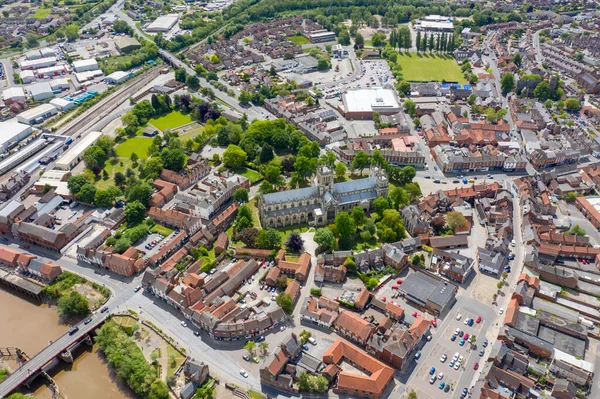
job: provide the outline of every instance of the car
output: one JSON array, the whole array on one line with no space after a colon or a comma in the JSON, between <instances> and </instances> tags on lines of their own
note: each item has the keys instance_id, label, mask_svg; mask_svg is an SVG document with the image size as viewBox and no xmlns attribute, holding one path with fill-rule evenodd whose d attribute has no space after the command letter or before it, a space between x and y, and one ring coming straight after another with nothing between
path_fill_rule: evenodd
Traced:
<instances>
[{"instance_id":1,"label":"car","mask_svg":"<svg viewBox=\"0 0 600 399\"><path fill-rule=\"evenodd\" d=\"M433 320L432 318L431 323L434 327L437 327L437 321L434 319Z\"/></svg>"},{"instance_id":2,"label":"car","mask_svg":"<svg viewBox=\"0 0 600 399\"><path fill-rule=\"evenodd\" d=\"M72 335L79 331L79 328L77 327L73 327L69 330L68 334L71 335Z\"/></svg>"},{"instance_id":3,"label":"car","mask_svg":"<svg viewBox=\"0 0 600 399\"><path fill-rule=\"evenodd\" d=\"M439 389L443 390L445 386L445 382L442 381L439 385Z\"/></svg>"},{"instance_id":4,"label":"car","mask_svg":"<svg viewBox=\"0 0 600 399\"><path fill-rule=\"evenodd\" d=\"M101 313L104 313L108 311L108 307L106 306L101 309Z\"/></svg>"},{"instance_id":5,"label":"car","mask_svg":"<svg viewBox=\"0 0 600 399\"><path fill-rule=\"evenodd\" d=\"M248 378L248 374L245 370L241 369L240 372L240 373L244 378Z\"/></svg>"},{"instance_id":6,"label":"car","mask_svg":"<svg viewBox=\"0 0 600 399\"><path fill-rule=\"evenodd\" d=\"M503 314L504 313L504 309L502 308L499 309L499 314Z\"/></svg>"},{"instance_id":7,"label":"car","mask_svg":"<svg viewBox=\"0 0 600 399\"><path fill-rule=\"evenodd\" d=\"M461 398L463 398L467 396L468 392L467 388L463 388L461 395Z\"/></svg>"},{"instance_id":8,"label":"car","mask_svg":"<svg viewBox=\"0 0 600 399\"><path fill-rule=\"evenodd\" d=\"M397 284L402 284L403 280L401 279L397 279L396 283L397 281Z\"/></svg>"},{"instance_id":9,"label":"car","mask_svg":"<svg viewBox=\"0 0 600 399\"><path fill-rule=\"evenodd\" d=\"M465 333L463 339L468 340L470 335L467 333Z\"/></svg>"},{"instance_id":10,"label":"car","mask_svg":"<svg viewBox=\"0 0 600 399\"><path fill-rule=\"evenodd\" d=\"M187 327L187 323L184 321L182 321L181 324L181 326L186 327Z\"/></svg>"},{"instance_id":11,"label":"car","mask_svg":"<svg viewBox=\"0 0 600 399\"><path fill-rule=\"evenodd\" d=\"M464 331L461 330L459 334L460 337L462 338L464 335Z\"/></svg>"},{"instance_id":12,"label":"car","mask_svg":"<svg viewBox=\"0 0 600 399\"><path fill-rule=\"evenodd\" d=\"M393 285L390 287L394 290L397 290L398 288L398 286L397 285Z\"/></svg>"},{"instance_id":13,"label":"car","mask_svg":"<svg viewBox=\"0 0 600 399\"><path fill-rule=\"evenodd\" d=\"M306 351L310 350L309 349L309 348L306 344L302 344L302 348Z\"/></svg>"},{"instance_id":14,"label":"car","mask_svg":"<svg viewBox=\"0 0 600 399\"><path fill-rule=\"evenodd\" d=\"M468 325L469 326L473 326L474 322L474 320L472 319L470 319Z\"/></svg>"},{"instance_id":15,"label":"car","mask_svg":"<svg viewBox=\"0 0 600 399\"><path fill-rule=\"evenodd\" d=\"M455 184L460 183L460 180L455 179L456 180L454 180L451 182Z\"/></svg>"},{"instance_id":16,"label":"car","mask_svg":"<svg viewBox=\"0 0 600 399\"><path fill-rule=\"evenodd\" d=\"M415 355L415 359L419 359L421 356L421 352L419 351L417 351Z\"/></svg>"},{"instance_id":17,"label":"car","mask_svg":"<svg viewBox=\"0 0 600 399\"><path fill-rule=\"evenodd\" d=\"M258 343L264 341L265 339L265 337L261 335L262 336L257 337L255 341L256 342Z\"/></svg>"},{"instance_id":18,"label":"car","mask_svg":"<svg viewBox=\"0 0 600 399\"><path fill-rule=\"evenodd\" d=\"M311 337L309 337L308 340L308 342L312 344L313 345L317 345L317 342L315 338Z\"/></svg>"},{"instance_id":19,"label":"car","mask_svg":"<svg viewBox=\"0 0 600 399\"><path fill-rule=\"evenodd\" d=\"M457 361L459 357L459 353L457 351L453 356L453 360L456 361Z\"/></svg>"},{"instance_id":20,"label":"car","mask_svg":"<svg viewBox=\"0 0 600 399\"><path fill-rule=\"evenodd\" d=\"M252 359L247 355L243 355L243 359L247 361L249 361Z\"/></svg>"},{"instance_id":21,"label":"car","mask_svg":"<svg viewBox=\"0 0 600 399\"><path fill-rule=\"evenodd\" d=\"M483 342L483 346L484 348L488 346L488 340L487 339Z\"/></svg>"},{"instance_id":22,"label":"car","mask_svg":"<svg viewBox=\"0 0 600 399\"><path fill-rule=\"evenodd\" d=\"M431 335L428 335L426 339L427 339L428 342L431 341L432 337Z\"/></svg>"},{"instance_id":23,"label":"car","mask_svg":"<svg viewBox=\"0 0 600 399\"><path fill-rule=\"evenodd\" d=\"M386 296L383 296L382 299L383 302L386 302L387 299Z\"/></svg>"},{"instance_id":24,"label":"car","mask_svg":"<svg viewBox=\"0 0 600 399\"><path fill-rule=\"evenodd\" d=\"M479 352L479 356L481 357L484 356L484 349L481 349Z\"/></svg>"},{"instance_id":25,"label":"car","mask_svg":"<svg viewBox=\"0 0 600 399\"><path fill-rule=\"evenodd\" d=\"M88 318L84 320L84 324L86 325L90 323L92 320L92 318Z\"/></svg>"},{"instance_id":26,"label":"car","mask_svg":"<svg viewBox=\"0 0 600 399\"><path fill-rule=\"evenodd\" d=\"M476 324L477 322L478 324L481 323L482 319L481 315L480 317L479 315L476 320Z\"/></svg>"},{"instance_id":27,"label":"car","mask_svg":"<svg viewBox=\"0 0 600 399\"><path fill-rule=\"evenodd\" d=\"M478 370L479 366L479 363L477 362L476 361L473 367L474 370Z\"/></svg>"},{"instance_id":28,"label":"car","mask_svg":"<svg viewBox=\"0 0 600 399\"><path fill-rule=\"evenodd\" d=\"M449 367L451 367L451 368L455 365L455 361L453 360L452 359L449 363Z\"/></svg>"},{"instance_id":29,"label":"car","mask_svg":"<svg viewBox=\"0 0 600 399\"><path fill-rule=\"evenodd\" d=\"M431 176L430 175L426 175L425 178L427 179L431 179Z\"/></svg>"},{"instance_id":30,"label":"car","mask_svg":"<svg viewBox=\"0 0 600 399\"><path fill-rule=\"evenodd\" d=\"M460 363L458 362L456 362L453 368L454 370L458 370L460 367Z\"/></svg>"},{"instance_id":31,"label":"car","mask_svg":"<svg viewBox=\"0 0 600 399\"><path fill-rule=\"evenodd\" d=\"M466 318L464 321L464 324L467 325L468 325L470 318Z\"/></svg>"},{"instance_id":32,"label":"car","mask_svg":"<svg viewBox=\"0 0 600 399\"><path fill-rule=\"evenodd\" d=\"M436 377L434 376L432 376L429 381L430 384L434 384L436 380Z\"/></svg>"},{"instance_id":33,"label":"car","mask_svg":"<svg viewBox=\"0 0 600 399\"><path fill-rule=\"evenodd\" d=\"M252 361L257 364L260 362L259 358L255 356L252 358Z\"/></svg>"},{"instance_id":34,"label":"car","mask_svg":"<svg viewBox=\"0 0 600 399\"><path fill-rule=\"evenodd\" d=\"M464 338L463 340L462 338L459 342L459 346L462 346L460 347L464 346L465 342Z\"/></svg>"},{"instance_id":35,"label":"car","mask_svg":"<svg viewBox=\"0 0 600 399\"><path fill-rule=\"evenodd\" d=\"M444 392L448 392L450 389L450 384L446 384L444 388Z\"/></svg>"},{"instance_id":36,"label":"car","mask_svg":"<svg viewBox=\"0 0 600 399\"><path fill-rule=\"evenodd\" d=\"M414 317L417 317L418 315L418 314L416 311L412 313L413 318Z\"/></svg>"},{"instance_id":37,"label":"car","mask_svg":"<svg viewBox=\"0 0 600 399\"><path fill-rule=\"evenodd\" d=\"M456 335L453 334L451 337L451 341L454 342L456 339Z\"/></svg>"},{"instance_id":38,"label":"car","mask_svg":"<svg viewBox=\"0 0 600 399\"><path fill-rule=\"evenodd\" d=\"M456 316L456 320L459 321L462 317L462 315L461 314L457 314Z\"/></svg>"},{"instance_id":39,"label":"car","mask_svg":"<svg viewBox=\"0 0 600 399\"><path fill-rule=\"evenodd\" d=\"M280 331L284 331L286 328L285 324L284 326L283 324L280 328Z\"/></svg>"},{"instance_id":40,"label":"car","mask_svg":"<svg viewBox=\"0 0 600 399\"><path fill-rule=\"evenodd\" d=\"M437 377L439 380L442 380L444 376L443 372L440 372Z\"/></svg>"},{"instance_id":41,"label":"car","mask_svg":"<svg viewBox=\"0 0 600 399\"><path fill-rule=\"evenodd\" d=\"M139 285L135 287L134 292L136 292L140 291L142 287Z\"/></svg>"},{"instance_id":42,"label":"car","mask_svg":"<svg viewBox=\"0 0 600 399\"><path fill-rule=\"evenodd\" d=\"M461 355L460 357L459 355L458 361L459 363L463 363L464 359L465 358Z\"/></svg>"},{"instance_id":43,"label":"car","mask_svg":"<svg viewBox=\"0 0 600 399\"><path fill-rule=\"evenodd\" d=\"M194 331L193 334L198 337L199 335L200 337L200 332L198 331Z\"/></svg>"},{"instance_id":44,"label":"car","mask_svg":"<svg viewBox=\"0 0 600 399\"><path fill-rule=\"evenodd\" d=\"M444 353L440 359L440 362L444 363L447 359L447 354Z\"/></svg>"},{"instance_id":45,"label":"car","mask_svg":"<svg viewBox=\"0 0 600 399\"><path fill-rule=\"evenodd\" d=\"M516 241L513 239L511 242L511 246L514 247L516 246Z\"/></svg>"},{"instance_id":46,"label":"car","mask_svg":"<svg viewBox=\"0 0 600 399\"><path fill-rule=\"evenodd\" d=\"M460 328L456 328L455 332L454 333L455 335L459 335L461 331Z\"/></svg>"},{"instance_id":47,"label":"car","mask_svg":"<svg viewBox=\"0 0 600 399\"><path fill-rule=\"evenodd\" d=\"M431 367L430 371L429 372L430 375L434 375L435 373L435 367Z\"/></svg>"}]
</instances>

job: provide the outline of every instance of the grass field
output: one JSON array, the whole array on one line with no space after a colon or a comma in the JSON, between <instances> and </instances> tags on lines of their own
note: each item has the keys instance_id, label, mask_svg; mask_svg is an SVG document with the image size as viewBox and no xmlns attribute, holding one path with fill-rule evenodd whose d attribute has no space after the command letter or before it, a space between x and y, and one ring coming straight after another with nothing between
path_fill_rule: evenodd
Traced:
<instances>
[{"instance_id":1,"label":"grass field","mask_svg":"<svg viewBox=\"0 0 600 399\"><path fill-rule=\"evenodd\" d=\"M167 347L167 361L168 365L167 376L170 376L174 374L174 373L177 369L182 363L185 359L185 357L180 354L172 345L166 343ZM175 362L174 364L171 360L171 355L172 353L175 357Z\"/></svg>"},{"instance_id":2,"label":"grass field","mask_svg":"<svg viewBox=\"0 0 600 399\"><path fill-rule=\"evenodd\" d=\"M171 129L193 122L193 120L190 115L182 113L178 111L174 111L158 118L154 118L149 121L152 125L161 130Z\"/></svg>"},{"instance_id":3,"label":"grass field","mask_svg":"<svg viewBox=\"0 0 600 399\"><path fill-rule=\"evenodd\" d=\"M113 316L113 319L116 323L122 327L131 327L137 323L137 322L133 317L125 316Z\"/></svg>"},{"instance_id":4,"label":"grass field","mask_svg":"<svg viewBox=\"0 0 600 399\"><path fill-rule=\"evenodd\" d=\"M173 229L157 224L149 230L153 233L160 234L166 237L172 233L173 231Z\"/></svg>"},{"instance_id":5,"label":"grass field","mask_svg":"<svg viewBox=\"0 0 600 399\"><path fill-rule=\"evenodd\" d=\"M40 19L42 19L48 17L51 13L52 9L50 8L39 7L36 11L33 16L33 18Z\"/></svg>"},{"instance_id":6,"label":"grass field","mask_svg":"<svg viewBox=\"0 0 600 399\"><path fill-rule=\"evenodd\" d=\"M153 144L153 139L144 137L134 137L128 139L116 147L116 153L118 157L126 158L129 159L134 151L139 159L144 159L148 157L148 148Z\"/></svg>"},{"instance_id":7,"label":"grass field","mask_svg":"<svg viewBox=\"0 0 600 399\"><path fill-rule=\"evenodd\" d=\"M402 68L402 73L405 80L410 81L441 81L466 83L460 68L457 63L453 58L444 58L429 54L421 55L414 53L404 54L398 54L397 62Z\"/></svg>"},{"instance_id":8,"label":"grass field","mask_svg":"<svg viewBox=\"0 0 600 399\"><path fill-rule=\"evenodd\" d=\"M192 139L199 135L203 134L203 127L198 127L200 128L193 129L179 134L180 141L184 144L187 140Z\"/></svg>"},{"instance_id":9,"label":"grass field","mask_svg":"<svg viewBox=\"0 0 600 399\"><path fill-rule=\"evenodd\" d=\"M237 168L233 168L232 167L231 172L241 175L249 179L252 185L253 184L257 182L262 179L262 175L259 173L253 170L243 167L239 167Z\"/></svg>"},{"instance_id":10,"label":"grass field","mask_svg":"<svg viewBox=\"0 0 600 399\"><path fill-rule=\"evenodd\" d=\"M126 169L132 166L131 160L127 158L128 159L121 159L114 163L110 159L105 165L104 169L107 173L109 178L106 180L101 179L95 182L95 188L103 190L114 184L114 175L118 172L125 173Z\"/></svg>"},{"instance_id":11,"label":"grass field","mask_svg":"<svg viewBox=\"0 0 600 399\"><path fill-rule=\"evenodd\" d=\"M287 38L289 39L288 40L295 44L299 46L307 44L310 44L310 41L306 38L303 36L291 36Z\"/></svg>"}]
</instances>

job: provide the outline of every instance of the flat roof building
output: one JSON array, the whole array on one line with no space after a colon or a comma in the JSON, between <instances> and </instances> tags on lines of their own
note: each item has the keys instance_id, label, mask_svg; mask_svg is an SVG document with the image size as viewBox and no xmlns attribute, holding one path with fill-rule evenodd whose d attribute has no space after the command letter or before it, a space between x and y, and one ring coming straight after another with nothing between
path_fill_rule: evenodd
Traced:
<instances>
[{"instance_id":1,"label":"flat roof building","mask_svg":"<svg viewBox=\"0 0 600 399\"><path fill-rule=\"evenodd\" d=\"M110 84L119 84L129 79L132 76L128 73L123 71L116 71L105 77L105 81Z\"/></svg>"},{"instance_id":2,"label":"flat roof building","mask_svg":"<svg viewBox=\"0 0 600 399\"><path fill-rule=\"evenodd\" d=\"M425 308L433 311L442 316L448 311L455 301L455 296L458 288L453 284L420 271L414 273L409 274L400 287L400 291L404 293L406 299L411 301Z\"/></svg>"},{"instance_id":3,"label":"flat roof building","mask_svg":"<svg viewBox=\"0 0 600 399\"><path fill-rule=\"evenodd\" d=\"M24 91L22 87L14 86L16 87L11 87L7 89L2 92L2 96L5 103L5 104L9 105L14 103L15 102L19 101L23 101L26 99Z\"/></svg>"},{"instance_id":4,"label":"flat roof building","mask_svg":"<svg viewBox=\"0 0 600 399\"><path fill-rule=\"evenodd\" d=\"M317 33L309 33L307 38L313 43L317 43L324 42L333 41L337 38L334 32L319 32Z\"/></svg>"},{"instance_id":5,"label":"flat roof building","mask_svg":"<svg viewBox=\"0 0 600 399\"><path fill-rule=\"evenodd\" d=\"M125 37L121 37L116 40L115 41L115 46L118 51L122 53L128 53L135 50L140 48L142 46L141 45L137 39L127 36Z\"/></svg>"},{"instance_id":6,"label":"flat roof building","mask_svg":"<svg viewBox=\"0 0 600 399\"><path fill-rule=\"evenodd\" d=\"M37 107L29 109L17 115L17 120L22 123L30 125L33 124L42 123L46 119L52 116L57 114L57 109L53 105L49 104L42 104Z\"/></svg>"},{"instance_id":7,"label":"flat roof building","mask_svg":"<svg viewBox=\"0 0 600 399\"><path fill-rule=\"evenodd\" d=\"M19 123L16 119L11 119L6 121L0 122L0 132L3 132L0 136L0 151L4 152L8 149L11 143L20 141L30 135L33 131L32 127L25 124Z\"/></svg>"},{"instance_id":8,"label":"flat roof building","mask_svg":"<svg viewBox=\"0 0 600 399\"><path fill-rule=\"evenodd\" d=\"M342 95L342 103L337 109L343 114L346 119L372 119L374 113L376 112L382 115L388 115L395 114L401 111L402 109L393 91L394 90L379 88L350 90Z\"/></svg>"},{"instance_id":9,"label":"flat roof building","mask_svg":"<svg viewBox=\"0 0 600 399\"><path fill-rule=\"evenodd\" d=\"M54 95L52 88L49 82L41 82L34 84L29 87L29 92L34 101L41 101L53 97Z\"/></svg>"},{"instance_id":10,"label":"flat roof building","mask_svg":"<svg viewBox=\"0 0 600 399\"><path fill-rule=\"evenodd\" d=\"M100 132L90 132L72 147L63 154L57 161L54 167L59 170L71 170L80 162L83 155L84 151L96 141L103 134Z\"/></svg>"},{"instance_id":11,"label":"flat roof building","mask_svg":"<svg viewBox=\"0 0 600 399\"><path fill-rule=\"evenodd\" d=\"M178 21L178 15L174 14L166 15L159 17L146 27L146 32L168 32Z\"/></svg>"},{"instance_id":12,"label":"flat roof building","mask_svg":"<svg viewBox=\"0 0 600 399\"><path fill-rule=\"evenodd\" d=\"M97 70L99 69L98 65L95 59L91 58L90 59L78 60L73 62L73 68L75 72L81 72Z\"/></svg>"},{"instance_id":13,"label":"flat roof building","mask_svg":"<svg viewBox=\"0 0 600 399\"><path fill-rule=\"evenodd\" d=\"M19 76L24 84L26 84L30 83L35 80L35 75L33 71L29 70L24 70L19 73Z\"/></svg>"},{"instance_id":14,"label":"flat roof building","mask_svg":"<svg viewBox=\"0 0 600 399\"><path fill-rule=\"evenodd\" d=\"M34 70L51 66L56 65L56 57L52 56L53 57L49 57L32 60L28 60L21 62L20 66L22 70L27 69Z\"/></svg>"},{"instance_id":15,"label":"flat roof building","mask_svg":"<svg viewBox=\"0 0 600 399\"><path fill-rule=\"evenodd\" d=\"M67 100L63 98L55 98L50 101L49 104L53 105L58 111L67 111L75 107L75 104L71 101Z\"/></svg>"}]
</instances>

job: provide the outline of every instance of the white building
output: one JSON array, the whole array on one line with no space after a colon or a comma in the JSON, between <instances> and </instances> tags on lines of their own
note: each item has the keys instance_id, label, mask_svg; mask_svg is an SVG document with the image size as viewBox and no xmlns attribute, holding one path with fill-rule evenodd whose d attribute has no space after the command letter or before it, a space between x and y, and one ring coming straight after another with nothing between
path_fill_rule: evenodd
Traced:
<instances>
[{"instance_id":1,"label":"white building","mask_svg":"<svg viewBox=\"0 0 600 399\"><path fill-rule=\"evenodd\" d=\"M66 198L72 196L68 188L67 180L70 175L69 171L50 170L45 172L34 185L38 190L42 189L47 184L55 188L55 194Z\"/></svg>"},{"instance_id":2,"label":"white building","mask_svg":"<svg viewBox=\"0 0 600 399\"><path fill-rule=\"evenodd\" d=\"M40 50L29 50L25 55L26 60L36 60L42 58L42 56Z\"/></svg>"},{"instance_id":3,"label":"white building","mask_svg":"<svg viewBox=\"0 0 600 399\"><path fill-rule=\"evenodd\" d=\"M27 84L33 82L35 79L35 75L33 71L29 70L24 70L19 73L19 76L21 80L24 84Z\"/></svg>"},{"instance_id":4,"label":"white building","mask_svg":"<svg viewBox=\"0 0 600 399\"><path fill-rule=\"evenodd\" d=\"M54 79L49 82L50 86L51 87L53 91L69 89L70 86L68 80L65 78L61 78L57 79Z\"/></svg>"},{"instance_id":5,"label":"white building","mask_svg":"<svg viewBox=\"0 0 600 399\"><path fill-rule=\"evenodd\" d=\"M159 17L145 28L147 32L168 32L178 21L178 15L174 14L169 15L165 15Z\"/></svg>"},{"instance_id":6,"label":"white building","mask_svg":"<svg viewBox=\"0 0 600 399\"><path fill-rule=\"evenodd\" d=\"M2 96L5 103L6 104L11 104L18 101L23 101L26 99L24 91L22 87L15 86L7 89L2 92Z\"/></svg>"},{"instance_id":7,"label":"white building","mask_svg":"<svg viewBox=\"0 0 600 399\"><path fill-rule=\"evenodd\" d=\"M111 84L119 84L127 80L131 77L129 73L122 71L116 71L105 77L105 79L106 83Z\"/></svg>"},{"instance_id":8,"label":"white building","mask_svg":"<svg viewBox=\"0 0 600 399\"><path fill-rule=\"evenodd\" d=\"M376 111L381 115L388 115L395 114L403 110L397 99L393 90L389 89L375 88L368 89L350 90L342 95L342 104L338 106L338 110L344 115L346 119L371 119Z\"/></svg>"},{"instance_id":9,"label":"white building","mask_svg":"<svg viewBox=\"0 0 600 399\"><path fill-rule=\"evenodd\" d=\"M99 69L98 65L95 59L91 58L90 59L78 60L73 62L73 68L75 72L81 72L97 70Z\"/></svg>"},{"instance_id":10,"label":"white building","mask_svg":"<svg viewBox=\"0 0 600 399\"><path fill-rule=\"evenodd\" d=\"M454 29L453 22L452 18L438 15L431 15L424 18L417 22L415 26L417 30L427 31L448 32L452 32Z\"/></svg>"},{"instance_id":11,"label":"white building","mask_svg":"<svg viewBox=\"0 0 600 399\"><path fill-rule=\"evenodd\" d=\"M102 71L98 69L99 70L95 70L77 73L75 75L76 80L80 83L82 83L103 75Z\"/></svg>"},{"instance_id":12,"label":"white building","mask_svg":"<svg viewBox=\"0 0 600 399\"><path fill-rule=\"evenodd\" d=\"M41 101L50 98L55 97L50 83L46 82L40 82L29 86L28 90L30 94L34 101Z\"/></svg>"},{"instance_id":13,"label":"white building","mask_svg":"<svg viewBox=\"0 0 600 399\"><path fill-rule=\"evenodd\" d=\"M62 170L71 170L81 161L84 151L94 143L102 134L101 132L90 132L78 142L64 153L55 163L55 169Z\"/></svg>"},{"instance_id":14,"label":"white building","mask_svg":"<svg viewBox=\"0 0 600 399\"><path fill-rule=\"evenodd\" d=\"M71 101L67 100L63 98L55 98L50 101L49 104L53 105L58 111L67 111L75 107L75 104Z\"/></svg>"},{"instance_id":15,"label":"white building","mask_svg":"<svg viewBox=\"0 0 600 399\"><path fill-rule=\"evenodd\" d=\"M43 68L38 69L36 73L41 78L43 78L47 76L58 76L58 75L66 73L66 69L64 65L57 65L49 67Z\"/></svg>"},{"instance_id":16,"label":"white building","mask_svg":"<svg viewBox=\"0 0 600 399\"><path fill-rule=\"evenodd\" d=\"M40 49L39 50L42 58L51 57L55 56L56 54L55 50L51 48L47 47Z\"/></svg>"},{"instance_id":17,"label":"white building","mask_svg":"<svg viewBox=\"0 0 600 399\"><path fill-rule=\"evenodd\" d=\"M32 127L18 122L15 118L2 122L0 122L0 132L3 132L0 136L0 151L4 152L7 150L11 143L20 141L30 135L33 131Z\"/></svg>"},{"instance_id":18,"label":"white building","mask_svg":"<svg viewBox=\"0 0 600 399\"><path fill-rule=\"evenodd\" d=\"M57 109L53 105L49 104L42 104L37 107L24 111L17 115L17 120L22 123L30 125L32 124L41 123L46 119L52 116L57 114Z\"/></svg>"},{"instance_id":19,"label":"white building","mask_svg":"<svg viewBox=\"0 0 600 399\"><path fill-rule=\"evenodd\" d=\"M23 61L20 66L22 70L25 69L35 70L38 69L52 66L56 65L57 59L56 61L56 57L48 57L44 58L39 58L39 59Z\"/></svg>"}]
</instances>

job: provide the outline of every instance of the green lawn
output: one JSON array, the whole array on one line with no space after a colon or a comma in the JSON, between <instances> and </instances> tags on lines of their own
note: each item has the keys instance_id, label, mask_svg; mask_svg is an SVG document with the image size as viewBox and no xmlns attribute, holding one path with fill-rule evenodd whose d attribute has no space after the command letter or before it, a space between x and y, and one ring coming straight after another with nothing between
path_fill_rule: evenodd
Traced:
<instances>
[{"instance_id":1,"label":"green lawn","mask_svg":"<svg viewBox=\"0 0 600 399\"><path fill-rule=\"evenodd\" d=\"M441 81L466 83L460 68L456 61L452 58L444 58L434 55L411 53L398 54L397 63L401 66L404 79L408 81Z\"/></svg>"},{"instance_id":2,"label":"green lawn","mask_svg":"<svg viewBox=\"0 0 600 399\"><path fill-rule=\"evenodd\" d=\"M134 137L128 139L120 144L116 148L116 153L118 157L125 158L129 159L134 151L139 159L144 159L148 157L148 150L153 142L153 138L141 137Z\"/></svg>"},{"instance_id":3,"label":"green lawn","mask_svg":"<svg viewBox=\"0 0 600 399\"><path fill-rule=\"evenodd\" d=\"M173 345L167 344L167 361L168 365L167 376L170 376L174 374L174 373L182 363L185 359L185 356L183 356L172 346ZM171 354L175 354L175 365L171 360Z\"/></svg>"},{"instance_id":4,"label":"green lawn","mask_svg":"<svg viewBox=\"0 0 600 399\"><path fill-rule=\"evenodd\" d=\"M306 37L302 36L292 36L288 37L288 40L297 45L300 46L311 43Z\"/></svg>"},{"instance_id":5,"label":"green lawn","mask_svg":"<svg viewBox=\"0 0 600 399\"><path fill-rule=\"evenodd\" d=\"M284 245L287 241L289 237L289 236L292 232L296 232L300 234L309 231L310 227L306 224L299 224L301 225L297 225L289 226L281 228L276 229L282 233L282 245Z\"/></svg>"},{"instance_id":6,"label":"green lawn","mask_svg":"<svg viewBox=\"0 0 600 399\"><path fill-rule=\"evenodd\" d=\"M127 158L128 159L120 159L113 163L112 159L107 162L104 168L108 175L108 179L104 180L101 178L94 184L97 189L103 190L112 185L114 185L114 175L118 172L125 173L126 169L132 166L131 160Z\"/></svg>"},{"instance_id":7,"label":"green lawn","mask_svg":"<svg viewBox=\"0 0 600 399\"><path fill-rule=\"evenodd\" d=\"M159 129L163 131L166 129L172 129L193 122L193 120L189 114L184 114L179 111L173 111L169 113L158 118L152 118L149 122L154 126Z\"/></svg>"},{"instance_id":8,"label":"green lawn","mask_svg":"<svg viewBox=\"0 0 600 399\"><path fill-rule=\"evenodd\" d=\"M149 230L153 233L160 234L166 237L170 235L173 231L173 229L157 224Z\"/></svg>"},{"instance_id":9,"label":"green lawn","mask_svg":"<svg viewBox=\"0 0 600 399\"><path fill-rule=\"evenodd\" d=\"M198 128L194 129L180 133L179 134L180 141L183 143L190 139L194 139L197 136L202 134L204 129L203 130L203 126Z\"/></svg>"},{"instance_id":10,"label":"green lawn","mask_svg":"<svg viewBox=\"0 0 600 399\"><path fill-rule=\"evenodd\" d=\"M233 168L232 167L231 172L241 175L249 179L252 185L253 184L257 182L262 179L262 175L259 173L253 170L243 167L239 167L237 168Z\"/></svg>"},{"instance_id":11,"label":"green lawn","mask_svg":"<svg viewBox=\"0 0 600 399\"><path fill-rule=\"evenodd\" d=\"M48 17L51 13L52 9L50 8L39 7L36 11L33 16L33 18L40 19L42 19Z\"/></svg>"}]
</instances>

